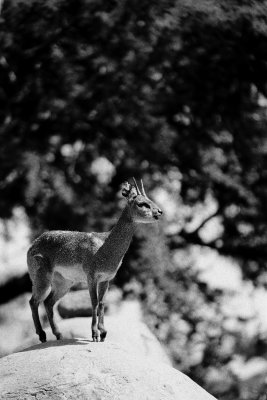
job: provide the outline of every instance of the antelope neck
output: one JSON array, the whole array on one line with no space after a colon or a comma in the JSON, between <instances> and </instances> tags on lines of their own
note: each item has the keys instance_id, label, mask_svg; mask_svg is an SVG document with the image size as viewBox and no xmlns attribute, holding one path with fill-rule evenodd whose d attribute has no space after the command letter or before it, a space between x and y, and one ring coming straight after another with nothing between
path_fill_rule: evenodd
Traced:
<instances>
[{"instance_id":1,"label":"antelope neck","mask_svg":"<svg viewBox=\"0 0 267 400\"><path fill-rule=\"evenodd\" d=\"M116 224L111 231L108 237L104 243L98 251L95 256L95 260L99 263L106 265L106 270L113 271L115 272L118 268L125 254L128 249L134 233L135 229L135 224L132 219L130 209L128 204L124 209L121 215Z\"/></svg>"}]
</instances>

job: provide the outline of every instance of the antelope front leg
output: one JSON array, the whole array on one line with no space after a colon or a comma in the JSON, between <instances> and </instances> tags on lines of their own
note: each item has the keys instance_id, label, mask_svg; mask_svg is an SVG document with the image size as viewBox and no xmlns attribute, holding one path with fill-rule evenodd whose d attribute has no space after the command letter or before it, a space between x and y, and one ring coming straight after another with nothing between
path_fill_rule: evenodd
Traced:
<instances>
[{"instance_id":1,"label":"antelope front leg","mask_svg":"<svg viewBox=\"0 0 267 400\"><path fill-rule=\"evenodd\" d=\"M99 310L98 316L99 314L98 321L98 328L100 331L100 335L101 341L104 341L106 337L107 333L107 332L104 326L104 298L109 286L109 281L105 281L107 282L101 282L99 285Z\"/></svg>"},{"instance_id":2,"label":"antelope front leg","mask_svg":"<svg viewBox=\"0 0 267 400\"><path fill-rule=\"evenodd\" d=\"M97 282L88 280L88 284L90 296L91 297L92 309L92 323L91 327L92 331L92 338L94 342L98 342L99 340L99 332L97 328L97 322L98 302L98 291Z\"/></svg>"}]
</instances>

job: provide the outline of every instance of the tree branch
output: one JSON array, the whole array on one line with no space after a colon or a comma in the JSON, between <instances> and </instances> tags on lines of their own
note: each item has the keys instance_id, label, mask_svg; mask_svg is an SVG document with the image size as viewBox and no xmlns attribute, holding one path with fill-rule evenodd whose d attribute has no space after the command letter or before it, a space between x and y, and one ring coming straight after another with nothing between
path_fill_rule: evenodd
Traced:
<instances>
[{"instance_id":1,"label":"tree branch","mask_svg":"<svg viewBox=\"0 0 267 400\"><path fill-rule=\"evenodd\" d=\"M207 222L208 222L220 213L220 210L219 209L217 210L212 214L205 218L196 229L192 232L189 233L193 234L197 234L201 228L203 228Z\"/></svg>"},{"instance_id":2,"label":"tree branch","mask_svg":"<svg viewBox=\"0 0 267 400\"><path fill-rule=\"evenodd\" d=\"M258 261L264 258L267 258L267 243L263 243L253 246L246 243L243 244L241 243L234 245L235 244L224 243L221 247L216 240L211 242L203 242L199 235L198 236L197 230L191 233L183 230L177 235L173 236L169 236L168 244L170 249L173 250L183 248L188 244L198 245L212 249L216 250L221 255L236 257L241 259L254 260Z\"/></svg>"}]
</instances>

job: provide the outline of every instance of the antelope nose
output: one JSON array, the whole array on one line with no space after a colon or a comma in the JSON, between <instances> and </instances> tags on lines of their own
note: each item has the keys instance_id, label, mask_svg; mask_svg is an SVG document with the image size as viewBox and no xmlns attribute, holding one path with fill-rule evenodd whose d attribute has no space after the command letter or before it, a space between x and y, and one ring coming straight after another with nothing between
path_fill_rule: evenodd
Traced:
<instances>
[{"instance_id":1,"label":"antelope nose","mask_svg":"<svg viewBox=\"0 0 267 400\"><path fill-rule=\"evenodd\" d=\"M153 210L153 215L155 219L158 219L159 216L163 214L162 210L158 208L157 208Z\"/></svg>"}]
</instances>

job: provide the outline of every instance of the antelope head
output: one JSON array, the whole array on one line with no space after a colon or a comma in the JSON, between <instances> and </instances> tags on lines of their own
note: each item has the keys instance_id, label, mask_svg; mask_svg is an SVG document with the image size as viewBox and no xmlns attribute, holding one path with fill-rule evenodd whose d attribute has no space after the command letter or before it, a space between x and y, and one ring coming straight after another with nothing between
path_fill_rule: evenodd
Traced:
<instances>
[{"instance_id":1,"label":"antelope head","mask_svg":"<svg viewBox=\"0 0 267 400\"><path fill-rule=\"evenodd\" d=\"M161 216L163 212L152 200L150 200L146 194L142 179L141 182L141 190L140 190L134 177L133 179L133 184L129 183L130 182L125 182L122 187L122 194L127 200L130 207L131 217L134 222L141 223L152 223L157 221Z\"/></svg>"}]
</instances>

